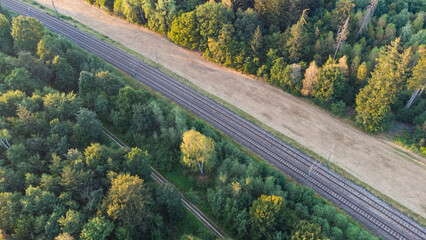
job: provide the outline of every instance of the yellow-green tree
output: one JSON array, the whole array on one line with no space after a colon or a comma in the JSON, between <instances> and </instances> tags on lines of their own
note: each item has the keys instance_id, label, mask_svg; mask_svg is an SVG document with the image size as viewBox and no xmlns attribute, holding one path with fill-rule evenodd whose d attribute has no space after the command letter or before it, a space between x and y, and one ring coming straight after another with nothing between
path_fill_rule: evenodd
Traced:
<instances>
[{"instance_id":1,"label":"yellow-green tree","mask_svg":"<svg viewBox=\"0 0 426 240\"><path fill-rule=\"evenodd\" d=\"M144 184L144 180L136 176L132 176L129 174L122 174L115 176L111 176L111 187L106 197L103 201L101 209L102 209L104 213L112 219L119 222L123 226L129 227L134 233L146 231L149 224L152 219L153 215L151 211L152 207L151 205L152 200L150 195L145 188Z\"/></svg>"},{"instance_id":2,"label":"yellow-green tree","mask_svg":"<svg viewBox=\"0 0 426 240\"><path fill-rule=\"evenodd\" d=\"M322 239L321 236L321 226L318 224L312 224L305 220L301 220L296 226L291 236L291 240L318 240Z\"/></svg>"},{"instance_id":3,"label":"yellow-green tree","mask_svg":"<svg viewBox=\"0 0 426 240\"><path fill-rule=\"evenodd\" d=\"M335 16L338 20L339 18L340 23L343 23L350 15L350 13L352 9L355 5L353 2L353 0L341 0L336 3Z\"/></svg>"},{"instance_id":4,"label":"yellow-green tree","mask_svg":"<svg viewBox=\"0 0 426 240\"><path fill-rule=\"evenodd\" d=\"M211 161L209 161L215 152L214 143L213 139L209 138L198 132L194 130L189 130L183 134L183 139L182 143L180 147L183 155L182 159L182 163L192 169L196 169L198 165L198 167L202 176L204 172L204 167L209 168L212 166Z\"/></svg>"},{"instance_id":5,"label":"yellow-green tree","mask_svg":"<svg viewBox=\"0 0 426 240\"><path fill-rule=\"evenodd\" d=\"M375 67L368 85L361 89L356 98L356 107L357 115L356 120L366 131L373 132L382 131L384 127L389 121L390 105L393 104L396 99L396 95L400 92L405 84L406 78L406 69L410 60L411 52L410 48L402 52L399 46L400 39L398 38L380 52L377 65Z\"/></svg>"},{"instance_id":6,"label":"yellow-green tree","mask_svg":"<svg viewBox=\"0 0 426 240\"><path fill-rule=\"evenodd\" d=\"M258 199L253 202L252 206L249 211L249 215L250 219L253 229L253 236L255 239L259 239L263 237L271 238L273 231L276 227L278 222L277 220L280 216L281 213L284 208L284 202L282 197L273 195L269 196L265 195L261 195Z\"/></svg>"},{"instance_id":7,"label":"yellow-green tree","mask_svg":"<svg viewBox=\"0 0 426 240\"><path fill-rule=\"evenodd\" d=\"M201 240L201 239L195 236L191 235L184 234L186 235L182 236L181 240Z\"/></svg>"},{"instance_id":8,"label":"yellow-green tree","mask_svg":"<svg viewBox=\"0 0 426 240\"><path fill-rule=\"evenodd\" d=\"M407 88L411 90L415 90L419 88L423 88L426 84L426 50L422 50L420 54L421 54L421 58L418 61L416 65L413 69L411 78L407 80Z\"/></svg>"},{"instance_id":9,"label":"yellow-green tree","mask_svg":"<svg viewBox=\"0 0 426 240\"><path fill-rule=\"evenodd\" d=\"M358 67L357 72L357 79L356 84L360 84L364 79L366 79L368 71L366 62L364 62Z\"/></svg>"},{"instance_id":10,"label":"yellow-green tree","mask_svg":"<svg viewBox=\"0 0 426 240\"><path fill-rule=\"evenodd\" d=\"M287 46L289 49L289 58L291 62L296 62L300 60L302 47L304 43L305 34L305 30L304 25L306 24L307 12L308 9L304 9L306 10L303 10L302 14L298 22L291 27L290 32L291 36L287 42Z\"/></svg>"},{"instance_id":11,"label":"yellow-green tree","mask_svg":"<svg viewBox=\"0 0 426 240\"><path fill-rule=\"evenodd\" d=\"M37 19L20 15L20 16L13 18L12 23L12 27L11 34L13 38L14 42L14 46L16 50L20 51L24 50L25 51L29 51L33 53L36 51L38 42L40 41L44 34L44 26Z\"/></svg>"},{"instance_id":12,"label":"yellow-green tree","mask_svg":"<svg viewBox=\"0 0 426 240\"><path fill-rule=\"evenodd\" d=\"M0 240L7 240L7 238L5 237L7 237L5 233L4 234L3 230L0 229Z\"/></svg>"}]
</instances>

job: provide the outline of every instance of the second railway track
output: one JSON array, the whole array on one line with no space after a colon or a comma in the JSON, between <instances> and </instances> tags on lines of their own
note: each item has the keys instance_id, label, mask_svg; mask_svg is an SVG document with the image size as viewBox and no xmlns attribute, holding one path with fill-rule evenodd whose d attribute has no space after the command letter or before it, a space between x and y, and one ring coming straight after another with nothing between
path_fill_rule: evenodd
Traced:
<instances>
[{"instance_id":1,"label":"second railway track","mask_svg":"<svg viewBox=\"0 0 426 240\"><path fill-rule=\"evenodd\" d=\"M185 198L181 192L179 192L183 206L189 211L199 220L206 225L206 227L210 229L219 239L223 239L225 237L223 233L221 233L216 225L204 214L193 204L187 200ZM125 149L130 150L130 147L129 147L122 141L113 134L107 129L103 126L103 131L106 136L118 146ZM150 167L152 171L151 176L158 184L162 184L169 183L169 181L159 173L156 169L151 166Z\"/></svg>"}]
</instances>

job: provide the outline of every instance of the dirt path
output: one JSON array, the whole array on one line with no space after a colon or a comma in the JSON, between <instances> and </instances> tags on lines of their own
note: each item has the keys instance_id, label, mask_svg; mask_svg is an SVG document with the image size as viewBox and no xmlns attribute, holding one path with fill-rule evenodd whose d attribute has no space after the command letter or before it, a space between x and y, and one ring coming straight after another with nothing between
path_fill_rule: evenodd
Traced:
<instances>
[{"instance_id":1,"label":"dirt path","mask_svg":"<svg viewBox=\"0 0 426 240\"><path fill-rule=\"evenodd\" d=\"M74 19L155 61L155 49L157 49L160 64L191 81L201 88L219 97L243 110L264 123L309 148L323 157L327 157L331 146L336 144L331 161L338 165L362 181L426 218L426 160L384 140L366 135L353 127L337 119L315 106L261 82L204 60L196 53L179 47L162 37L143 28L130 24L123 20L110 16L80 0L55 0L55 6L60 13L70 16ZM51 8L51 0L36 0L42 4Z\"/></svg>"}]
</instances>

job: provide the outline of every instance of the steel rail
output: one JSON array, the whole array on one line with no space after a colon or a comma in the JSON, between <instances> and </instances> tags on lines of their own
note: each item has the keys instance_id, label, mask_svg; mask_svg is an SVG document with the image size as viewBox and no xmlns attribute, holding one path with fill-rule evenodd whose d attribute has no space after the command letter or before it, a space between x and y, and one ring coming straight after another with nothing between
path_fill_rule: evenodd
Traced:
<instances>
[{"instance_id":1,"label":"steel rail","mask_svg":"<svg viewBox=\"0 0 426 240\"><path fill-rule=\"evenodd\" d=\"M179 195L180 195L183 206L189 211L200 221L206 225L219 239L223 239L224 235L219 231L217 226L201 211L193 204L186 199L183 194L179 191ZM103 126L103 133L112 141L118 146L122 148L124 148L128 150L132 150L127 145L107 129ZM160 174L156 169L151 166L150 167L152 171L151 176L155 181L161 185L161 184L170 183L167 179Z\"/></svg>"},{"instance_id":2,"label":"steel rail","mask_svg":"<svg viewBox=\"0 0 426 240\"><path fill-rule=\"evenodd\" d=\"M296 158L296 160L300 161L302 164L306 165L306 163L305 163L299 159ZM248 129L246 130L248 130L259 136L258 134L253 132L252 130ZM284 150L282 149L281 149L278 145L278 149L282 151ZM266 141L271 142L271 141L267 139L263 139ZM293 150L290 148L286 150L289 151ZM107 45L106 46L106 47L111 48L111 46ZM127 70L128 73L132 71L128 69L127 68L128 72ZM265 134L263 130L261 130L261 133ZM206 99L205 95L204 97L203 95L202 98ZM210 107L212 106L208 105L206 106ZM276 141L276 139L272 138L272 139ZM277 143L280 143L280 141L277 141ZM99 52L98 55L101 55ZM126 57L128 58L128 56L123 56ZM138 71L139 74L141 74L140 72ZM142 73L143 74L145 73L146 75L146 72ZM71 29L75 29L73 28L71 27ZM244 120L242 121L246 121L248 120ZM81 33L77 33L80 34L81 36ZM200 101L199 99L196 100ZM283 151L286 153L288 152ZM422 237L421 235L418 236ZM33 14L35 13L33 12L32 12ZM140 63L137 64L140 65ZM171 82L174 83L174 81ZM193 98L196 99L196 97ZM276 142L275 145L277 145ZM298 154L298 152L295 153ZM309 161L309 160L310 159L306 160ZM226 110L229 111L231 110ZM371 221L370 218L369 220ZM385 228L386 230L386 225ZM59 32L61 32L60 30ZM92 38L91 40L93 40ZM98 41L100 41L99 39ZM80 43L79 45L81 45ZM121 52L120 50L119 52ZM138 67L140 67L139 65ZM188 88L187 86L186 88ZM221 111L220 109L219 111ZM305 159L304 161L306 161ZM338 180L337 178L336 180ZM410 230L409 228L408 230ZM415 233L414 231L413 233ZM157 77L158 79L158 76ZM303 171L302 172L303 174ZM367 203L368 205L368 202Z\"/></svg>"}]
</instances>

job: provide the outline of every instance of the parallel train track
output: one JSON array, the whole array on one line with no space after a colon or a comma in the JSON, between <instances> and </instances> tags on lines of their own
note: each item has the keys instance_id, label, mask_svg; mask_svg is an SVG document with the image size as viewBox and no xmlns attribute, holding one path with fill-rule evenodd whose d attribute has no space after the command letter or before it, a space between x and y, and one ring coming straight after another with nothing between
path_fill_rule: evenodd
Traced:
<instances>
[{"instance_id":1,"label":"parallel train track","mask_svg":"<svg viewBox=\"0 0 426 240\"><path fill-rule=\"evenodd\" d=\"M159 71L116 48L53 17L35 9L29 10L29 6L13 0L3 0L3 5L23 15L30 15L39 19L47 28L68 38L83 48L99 56L125 72L135 77L139 80L195 113L255 152L300 182L306 178L310 166L316 164L316 160L307 156L271 134L210 99ZM389 239L426 239L426 233L425 228L376 197L366 190L347 180L343 177L321 165L309 181L313 189L334 203L342 208L372 231Z\"/></svg>"},{"instance_id":2,"label":"parallel train track","mask_svg":"<svg viewBox=\"0 0 426 240\"><path fill-rule=\"evenodd\" d=\"M187 200L186 199L181 192L179 192L183 206L189 211L199 220L205 224L219 239L223 239L224 235L212 221L204 214L193 204ZM124 148L128 150L132 150L127 145L113 134L107 129L103 126L103 132L105 136L117 145L122 148ZM170 183L167 179L160 174L156 169L151 166L150 167L152 171L151 176L157 183L162 184Z\"/></svg>"}]
</instances>

